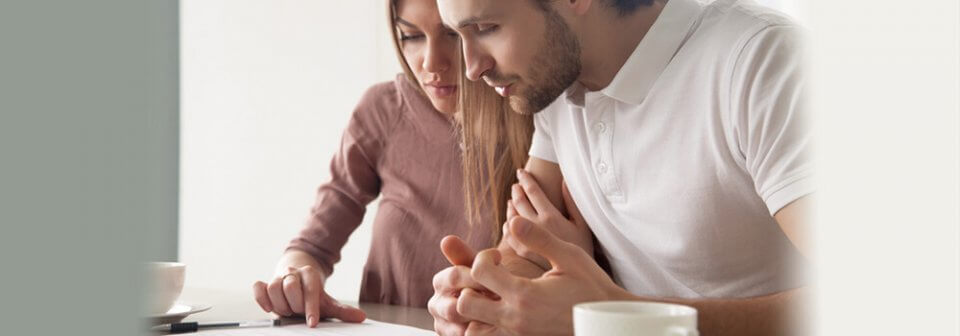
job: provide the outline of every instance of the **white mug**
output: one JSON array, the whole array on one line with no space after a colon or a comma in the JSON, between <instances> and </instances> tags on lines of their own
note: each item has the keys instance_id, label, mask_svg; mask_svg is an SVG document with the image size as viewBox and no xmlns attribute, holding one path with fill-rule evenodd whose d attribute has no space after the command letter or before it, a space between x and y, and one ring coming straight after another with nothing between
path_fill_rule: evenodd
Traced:
<instances>
[{"instance_id":1,"label":"white mug","mask_svg":"<svg viewBox=\"0 0 960 336\"><path fill-rule=\"evenodd\" d=\"M574 335L579 336L591 336L595 335L614 336L698 336L697 323L697 312L694 308L682 305L652 302L632 301L601 301L578 304L573 307L574 321Z\"/></svg>"},{"instance_id":2,"label":"white mug","mask_svg":"<svg viewBox=\"0 0 960 336\"><path fill-rule=\"evenodd\" d=\"M147 292L146 301L147 305L146 309L148 315L158 315L166 313L174 306L182 291L185 278L185 264L174 262L146 262L147 269L146 278L147 285L146 288Z\"/></svg>"}]
</instances>

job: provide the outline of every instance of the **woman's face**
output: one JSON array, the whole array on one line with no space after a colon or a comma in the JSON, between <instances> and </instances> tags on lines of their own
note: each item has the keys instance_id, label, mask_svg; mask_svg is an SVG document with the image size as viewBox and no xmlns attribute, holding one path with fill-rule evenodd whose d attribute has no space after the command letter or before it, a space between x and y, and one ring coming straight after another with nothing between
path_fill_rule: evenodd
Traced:
<instances>
[{"instance_id":1,"label":"woman's face","mask_svg":"<svg viewBox=\"0 0 960 336\"><path fill-rule=\"evenodd\" d=\"M451 114L456 111L458 99L457 91L459 69L458 54L459 47L458 36L455 32L443 26L436 4L436 0L397 0L396 6L397 18L397 27L399 31L401 51L407 63L434 107L440 112Z\"/></svg>"}]
</instances>

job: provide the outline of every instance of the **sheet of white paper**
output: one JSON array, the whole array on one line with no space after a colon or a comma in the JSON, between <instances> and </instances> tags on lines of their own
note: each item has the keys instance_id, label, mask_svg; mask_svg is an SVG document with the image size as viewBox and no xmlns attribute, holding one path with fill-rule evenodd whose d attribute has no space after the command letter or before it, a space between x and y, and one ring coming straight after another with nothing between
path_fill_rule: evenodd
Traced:
<instances>
[{"instance_id":1,"label":"sheet of white paper","mask_svg":"<svg viewBox=\"0 0 960 336\"><path fill-rule=\"evenodd\" d=\"M372 335L411 336L419 336L436 335L432 331L401 325L393 324L367 319L361 323L329 322L320 322L316 328L309 328L304 324L300 324L278 327L221 329L201 331L190 335L219 336L339 336Z\"/></svg>"}]
</instances>

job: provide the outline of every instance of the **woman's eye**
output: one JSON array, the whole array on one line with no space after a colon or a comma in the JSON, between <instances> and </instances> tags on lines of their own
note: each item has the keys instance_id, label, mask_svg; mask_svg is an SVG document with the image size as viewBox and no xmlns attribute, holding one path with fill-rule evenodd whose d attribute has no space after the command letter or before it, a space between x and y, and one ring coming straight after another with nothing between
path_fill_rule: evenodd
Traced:
<instances>
[{"instance_id":1,"label":"woman's eye","mask_svg":"<svg viewBox=\"0 0 960 336\"><path fill-rule=\"evenodd\" d=\"M422 34L401 34L400 40L405 42L408 41L415 41L423 39L425 36Z\"/></svg>"},{"instance_id":2,"label":"woman's eye","mask_svg":"<svg viewBox=\"0 0 960 336\"><path fill-rule=\"evenodd\" d=\"M446 35L455 39L457 39L459 38L459 34L457 32L453 31L450 31L446 33Z\"/></svg>"}]
</instances>

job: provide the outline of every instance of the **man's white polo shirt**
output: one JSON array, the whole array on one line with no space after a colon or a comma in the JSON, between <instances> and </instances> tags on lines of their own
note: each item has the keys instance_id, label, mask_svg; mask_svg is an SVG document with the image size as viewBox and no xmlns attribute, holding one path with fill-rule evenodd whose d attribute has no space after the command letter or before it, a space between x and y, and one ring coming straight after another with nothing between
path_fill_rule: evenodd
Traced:
<instances>
[{"instance_id":1,"label":"man's white polo shirt","mask_svg":"<svg viewBox=\"0 0 960 336\"><path fill-rule=\"evenodd\" d=\"M705 5L692 0L670 0L658 19L608 87L596 92L587 92L577 83L535 117L536 129L530 155L558 163L574 199L609 258L616 281L634 294L664 297L753 297L803 286L806 262L772 217L780 208L814 191L809 132L802 124L805 117L800 28L782 15L747 1L721 0Z\"/></svg>"}]
</instances>

